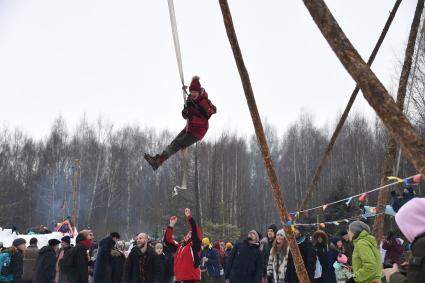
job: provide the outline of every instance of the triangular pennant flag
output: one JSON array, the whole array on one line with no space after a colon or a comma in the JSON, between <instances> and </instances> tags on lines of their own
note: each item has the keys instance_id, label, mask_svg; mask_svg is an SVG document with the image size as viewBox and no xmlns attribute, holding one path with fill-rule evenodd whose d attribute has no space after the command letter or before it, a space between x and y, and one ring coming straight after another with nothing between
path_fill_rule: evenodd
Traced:
<instances>
[{"instance_id":1,"label":"triangular pennant flag","mask_svg":"<svg viewBox=\"0 0 425 283\"><path fill-rule=\"evenodd\" d=\"M349 220L348 219L344 219L345 222L348 223L349 223Z\"/></svg>"},{"instance_id":2,"label":"triangular pennant flag","mask_svg":"<svg viewBox=\"0 0 425 283\"><path fill-rule=\"evenodd\" d=\"M390 176L386 178L389 180L394 180L400 182L401 184L404 180L398 177L394 176Z\"/></svg>"},{"instance_id":3,"label":"triangular pennant flag","mask_svg":"<svg viewBox=\"0 0 425 283\"><path fill-rule=\"evenodd\" d=\"M323 211L325 211L328 206L328 204L326 204L322 206Z\"/></svg>"},{"instance_id":4,"label":"triangular pennant flag","mask_svg":"<svg viewBox=\"0 0 425 283\"><path fill-rule=\"evenodd\" d=\"M416 183L420 183L421 179L421 174L418 174L413 177L413 181Z\"/></svg>"},{"instance_id":5,"label":"triangular pennant flag","mask_svg":"<svg viewBox=\"0 0 425 283\"><path fill-rule=\"evenodd\" d=\"M346 201L345 205L346 203L346 206L350 206L349 205L353 197L351 197Z\"/></svg>"},{"instance_id":6,"label":"triangular pennant flag","mask_svg":"<svg viewBox=\"0 0 425 283\"><path fill-rule=\"evenodd\" d=\"M339 222L338 221L334 221L333 224L337 226L339 225Z\"/></svg>"}]
</instances>

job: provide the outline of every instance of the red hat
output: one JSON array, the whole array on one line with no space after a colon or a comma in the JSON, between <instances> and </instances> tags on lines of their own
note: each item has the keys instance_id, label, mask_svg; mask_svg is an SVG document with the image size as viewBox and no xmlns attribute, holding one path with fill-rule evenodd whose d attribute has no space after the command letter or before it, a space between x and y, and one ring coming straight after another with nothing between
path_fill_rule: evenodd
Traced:
<instances>
[{"instance_id":1,"label":"red hat","mask_svg":"<svg viewBox=\"0 0 425 283\"><path fill-rule=\"evenodd\" d=\"M194 76L192 79L189 89L190 92L193 91L201 92L201 85L199 80L201 79L197 76Z\"/></svg>"}]
</instances>

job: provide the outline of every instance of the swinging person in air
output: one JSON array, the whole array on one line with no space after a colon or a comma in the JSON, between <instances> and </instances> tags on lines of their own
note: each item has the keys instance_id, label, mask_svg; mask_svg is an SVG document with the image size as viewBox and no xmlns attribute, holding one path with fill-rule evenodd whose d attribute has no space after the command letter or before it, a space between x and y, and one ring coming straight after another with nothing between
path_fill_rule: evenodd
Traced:
<instances>
[{"instance_id":1,"label":"swinging person in air","mask_svg":"<svg viewBox=\"0 0 425 283\"><path fill-rule=\"evenodd\" d=\"M208 98L208 95L204 88L201 87L199 76L194 76L189 87L189 92L186 104L182 112L183 118L187 120L186 126L163 152L154 156L147 154L144 155L144 157L154 170L157 170L166 160L179 151L184 149L194 144L202 139L208 131L209 125L208 119L217 112L216 108ZM187 86L183 86L183 90L187 90Z\"/></svg>"}]
</instances>

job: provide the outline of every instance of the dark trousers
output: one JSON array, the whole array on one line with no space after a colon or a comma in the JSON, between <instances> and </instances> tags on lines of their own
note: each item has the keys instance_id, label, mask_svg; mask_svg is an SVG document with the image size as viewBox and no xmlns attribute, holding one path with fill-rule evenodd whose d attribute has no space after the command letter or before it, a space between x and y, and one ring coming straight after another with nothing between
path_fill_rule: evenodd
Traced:
<instances>
[{"instance_id":1,"label":"dark trousers","mask_svg":"<svg viewBox=\"0 0 425 283\"><path fill-rule=\"evenodd\" d=\"M184 149L192 145L198 141L198 139L184 129L177 136L171 143L164 151L163 154L166 159L170 158L173 155L180 150Z\"/></svg>"}]
</instances>

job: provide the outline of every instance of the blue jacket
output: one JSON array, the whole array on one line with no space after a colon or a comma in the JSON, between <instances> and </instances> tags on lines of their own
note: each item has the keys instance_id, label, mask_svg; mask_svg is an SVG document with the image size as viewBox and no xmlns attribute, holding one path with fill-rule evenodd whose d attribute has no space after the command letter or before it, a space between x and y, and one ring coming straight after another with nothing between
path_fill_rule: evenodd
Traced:
<instances>
[{"instance_id":1,"label":"blue jacket","mask_svg":"<svg viewBox=\"0 0 425 283\"><path fill-rule=\"evenodd\" d=\"M225 274L226 279L230 279L230 282L235 283L261 283L262 279L263 271L263 256L258 244L250 244L246 239L243 242L235 244L230 255L227 268Z\"/></svg>"},{"instance_id":2,"label":"blue jacket","mask_svg":"<svg viewBox=\"0 0 425 283\"><path fill-rule=\"evenodd\" d=\"M210 276L212 276L216 277L220 276L220 269L219 256L218 251L210 247L207 247L202 250L201 259L205 257L209 260L205 263L204 267L207 271Z\"/></svg>"}]
</instances>

